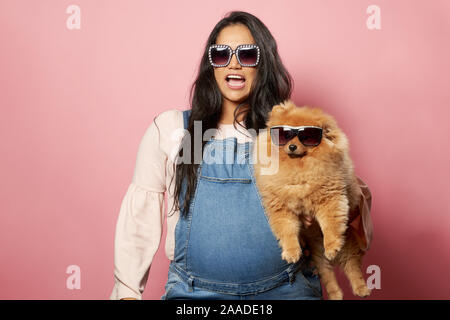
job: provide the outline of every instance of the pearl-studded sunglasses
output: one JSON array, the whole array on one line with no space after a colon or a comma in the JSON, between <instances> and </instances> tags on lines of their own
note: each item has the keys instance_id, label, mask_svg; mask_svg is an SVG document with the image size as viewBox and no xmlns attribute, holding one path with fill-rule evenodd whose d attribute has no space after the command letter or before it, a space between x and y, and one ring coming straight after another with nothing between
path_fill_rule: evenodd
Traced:
<instances>
[{"instance_id":1,"label":"pearl-studded sunglasses","mask_svg":"<svg viewBox=\"0 0 450 320\"><path fill-rule=\"evenodd\" d=\"M223 67L227 66L230 62L233 54L236 54L236 57L240 65L244 67L253 67L258 65L260 57L260 50L257 44L245 44L237 46L235 50L232 50L230 46L221 44L214 44L209 47L208 54L210 62L213 67Z\"/></svg>"},{"instance_id":2,"label":"pearl-studded sunglasses","mask_svg":"<svg viewBox=\"0 0 450 320\"><path fill-rule=\"evenodd\" d=\"M320 144L322 139L322 134L323 130L321 127L313 126L303 126L295 127L283 125L276 126L270 127L270 131L271 137L273 143L278 146L282 146L288 143L289 141L297 136L300 142L305 146L316 146Z\"/></svg>"}]
</instances>

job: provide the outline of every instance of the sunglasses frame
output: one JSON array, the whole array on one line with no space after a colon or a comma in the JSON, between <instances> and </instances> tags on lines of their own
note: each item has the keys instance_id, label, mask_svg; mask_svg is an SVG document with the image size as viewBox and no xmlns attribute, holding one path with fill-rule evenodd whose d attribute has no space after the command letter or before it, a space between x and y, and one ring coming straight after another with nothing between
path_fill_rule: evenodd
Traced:
<instances>
[{"instance_id":1,"label":"sunglasses frame","mask_svg":"<svg viewBox=\"0 0 450 320\"><path fill-rule=\"evenodd\" d=\"M282 146L286 145L289 141L297 137L302 144L307 147L313 147L318 146L322 142L323 134L323 129L322 127L314 126L300 126L294 127L296 126L282 125L278 125L270 127L270 131L271 139L272 143L273 143L278 146ZM320 135L320 140L318 144L314 145L306 145L301 141L298 134L306 128L313 128L320 129L321 134ZM295 134L292 139L288 140L285 144L278 144L273 141L274 138L271 130L276 128L287 128L294 132Z\"/></svg>"},{"instance_id":2,"label":"sunglasses frame","mask_svg":"<svg viewBox=\"0 0 450 320\"><path fill-rule=\"evenodd\" d=\"M214 67L223 67L228 66L231 61L233 54L235 54L237 59L237 60L242 67L254 67L258 65L259 64L260 56L260 49L258 45L256 44L246 44L238 45L234 51L229 45L219 44L214 44L209 47L208 51L208 55L210 64ZM240 49L244 49L246 48L256 48L257 50L257 58L256 63L252 64L245 64L241 63L239 56L239 51ZM227 49L229 53L228 60L226 64L218 65L220 64L214 64L212 60L211 51L211 50L215 48L227 48Z\"/></svg>"}]
</instances>

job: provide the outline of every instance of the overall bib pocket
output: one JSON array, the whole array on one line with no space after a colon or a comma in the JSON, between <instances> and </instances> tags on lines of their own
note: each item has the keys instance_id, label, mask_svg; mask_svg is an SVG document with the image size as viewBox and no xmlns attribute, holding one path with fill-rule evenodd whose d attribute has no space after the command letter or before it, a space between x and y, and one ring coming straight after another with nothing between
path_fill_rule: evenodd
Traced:
<instances>
[{"instance_id":1,"label":"overall bib pocket","mask_svg":"<svg viewBox=\"0 0 450 320\"><path fill-rule=\"evenodd\" d=\"M271 230L258 196L254 188L252 178L245 175L247 168L240 169L236 167L231 177L215 176L202 174L199 178L189 226L189 233L186 252L187 271L191 272L194 277L199 277L206 281L217 282L224 284L234 283L236 284L252 282L267 278L279 273L289 265L281 257L281 249Z\"/></svg>"}]
</instances>

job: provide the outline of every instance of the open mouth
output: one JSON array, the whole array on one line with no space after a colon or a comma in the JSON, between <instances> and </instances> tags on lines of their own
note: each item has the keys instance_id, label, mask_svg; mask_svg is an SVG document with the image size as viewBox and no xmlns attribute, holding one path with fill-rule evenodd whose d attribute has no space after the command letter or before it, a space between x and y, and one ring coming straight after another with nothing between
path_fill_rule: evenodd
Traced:
<instances>
[{"instance_id":1,"label":"open mouth","mask_svg":"<svg viewBox=\"0 0 450 320\"><path fill-rule=\"evenodd\" d=\"M245 81L245 77L240 75L234 74L229 74L231 75L227 75L225 79L229 86L232 87L241 87L244 85Z\"/></svg>"}]
</instances>

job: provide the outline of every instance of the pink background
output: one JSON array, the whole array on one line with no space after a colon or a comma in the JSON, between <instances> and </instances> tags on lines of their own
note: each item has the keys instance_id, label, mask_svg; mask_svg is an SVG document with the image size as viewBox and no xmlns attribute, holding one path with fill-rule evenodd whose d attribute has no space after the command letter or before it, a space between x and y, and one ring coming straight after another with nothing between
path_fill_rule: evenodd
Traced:
<instances>
[{"instance_id":1,"label":"pink background","mask_svg":"<svg viewBox=\"0 0 450 320\"><path fill-rule=\"evenodd\" d=\"M0 194L0 299L109 299L113 286L113 236L120 205L132 176L138 144L144 132L157 113L172 108L185 109L188 105L189 88L194 79L207 36L224 14L232 10L244 10L256 15L266 24L277 41L282 59L295 81L294 102L321 107L334 115L349 137L357 174L369 185L373 195L372 215L374 224L373 244L364 261L364 267L377 264L381 269L381 290L375 290L369 299L413 299L450 298L449 183L450 89L450 1L351 0L345 1L161 1L51 0L33 1L1 0L0 5L0 127L1 175ZM164 254L165 232L152 266L144 299L159 299L163 292L169 262ZM81 267L81 290L66 289L66 268L73 264ZM81 30L68 30L66 9L71 3L81 7ZM381 30L368 30L366 8L373 3L381 8ZM339 278L348 298L352 298L346 278ZM172 50L175 44L182 52Z\"/></svg>"}]
</instances>

